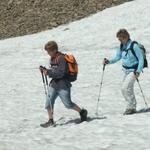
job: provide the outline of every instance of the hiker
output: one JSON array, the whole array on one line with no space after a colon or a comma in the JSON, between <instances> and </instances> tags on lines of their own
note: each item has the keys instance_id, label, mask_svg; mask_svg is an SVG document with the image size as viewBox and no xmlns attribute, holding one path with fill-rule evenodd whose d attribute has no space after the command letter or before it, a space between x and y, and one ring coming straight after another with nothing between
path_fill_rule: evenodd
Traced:
<instances>
[{"instance_id":1,"label":"hiker","mask_svg":"<svg viewBox=\"0 0 150 150\"><path fill-rule=\"evenodd\" d=\"M48 69L44 68L40 66L40 71L42 71L44 75L48 75L51 80L48 88L48 92L45 105L45 109L47 109L48 115L48 122L41 124L42 127L47 127L53 125L54 125L53 115L54 109L54 104L57 97L59 96L66 108L75 110L76 111L80 114L81 119L81 123L82 122L87 120L87 110L85 109L81 109L79 106L72 102L71 97L71 86L72 86L69 80L66 75L68 72L68 66L66 61L64 57L64 54L58 51L58 46L56 42L54 41L50 41L45 45L45 49L50 57L50 68Z\"/></svg>"},{"instance_id":2,"label":"hiker","mask_svg":"<svg viewBox=\"0 0 150 150\"><path fill-rule=\"evenodd\" d=\"M136 80L139 76L142 71L143 71L144 63L144 59L141 48L139 46L137 43L134 43L133 48L135 55L133 53L131 50L131 46L133 41L130 38L130 36L127 30L125 29L120 29L117 33L116 35L121 44L120 43L120 48L118 49L115 57L108 60L106 57L103 61L104 66L105 65L109 64L113 64L119 61L120 60L122 60L122 65L124 73L122 88L122 94L124 97L127 103L127 105L124 115L128 115L131 114L136 113L136 100L134 92L134 84ZM136 55L136 57L134 56Z\"/></svg>"}]
</instances>

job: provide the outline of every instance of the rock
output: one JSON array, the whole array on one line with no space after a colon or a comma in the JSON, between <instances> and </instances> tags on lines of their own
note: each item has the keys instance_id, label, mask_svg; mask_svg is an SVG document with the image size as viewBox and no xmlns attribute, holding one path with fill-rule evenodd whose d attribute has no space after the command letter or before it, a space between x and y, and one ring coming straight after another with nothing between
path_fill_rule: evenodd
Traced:
<instances>
[{"instance_id":1,"label":"rock","mask_svg":"<svg viewBox=\"0 0 150 150\"><path fill-rule=\"evenodd\" d=\"M24 35L26 34L30 34L46 30L75 20L80 19L112 6L120 4L132 0L32 0L28 1L24 0L1 0L0 11L0 39Z\"/></svg>"}]
</instances>

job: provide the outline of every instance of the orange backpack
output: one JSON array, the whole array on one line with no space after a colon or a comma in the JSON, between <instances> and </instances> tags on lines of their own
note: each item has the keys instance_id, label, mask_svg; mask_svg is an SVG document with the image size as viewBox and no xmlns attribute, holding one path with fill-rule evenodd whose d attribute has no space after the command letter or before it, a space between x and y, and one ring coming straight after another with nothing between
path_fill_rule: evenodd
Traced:
<instances>
[{"instance_id":1,"label":"orange backpack","mask_svg":"<svg viewBox=\"0 0 150 150\"><path fill-rule=\"evenodd\" d=\"M76 60L74 56L72 55L64 54L64 57L68 65L68 73L67 77L70 82L73 82L77 80L78 70L78 65Z\"/></svg>"}]
</instances>

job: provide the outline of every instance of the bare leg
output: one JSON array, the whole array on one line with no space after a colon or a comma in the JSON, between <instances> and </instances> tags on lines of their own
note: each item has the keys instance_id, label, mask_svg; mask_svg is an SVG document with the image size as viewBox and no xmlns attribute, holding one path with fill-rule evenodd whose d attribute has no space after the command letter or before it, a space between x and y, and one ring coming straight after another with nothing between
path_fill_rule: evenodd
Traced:
<instances>
[{"instance_id":1,"label":"bare leg","mask_svg":"<svg viewBox=\"0 0 150 150\"><path fill-rule=\"evenodd\" d=\"M49 118L48 122L41 124L39 125L42 127L46 128L50 126L54 125L53 116L53 110L52 112L50 108L47 109L48 114L48 118Z\"/></svg>"},{"instance_id":2,"label":"bare leg","mask_svg":"<svg viewBox=\"0 0 150 150\"><path fill-rule=\"evenodd\" d=\"M81 111L81 109L77 104L74 108L74 110L80 113Z\"/></svg>"},{"instance_id":3,"label":"bare leg","mask_svg":"<svg viewBox=\"0 0 150 150\"><path fill-rule=\"evenodd\" d=\"M47 111L48 111L48 115L49 119L53 119L53 110L52 112L50 108L48 108Z\"/></svg>"}]
</instances>

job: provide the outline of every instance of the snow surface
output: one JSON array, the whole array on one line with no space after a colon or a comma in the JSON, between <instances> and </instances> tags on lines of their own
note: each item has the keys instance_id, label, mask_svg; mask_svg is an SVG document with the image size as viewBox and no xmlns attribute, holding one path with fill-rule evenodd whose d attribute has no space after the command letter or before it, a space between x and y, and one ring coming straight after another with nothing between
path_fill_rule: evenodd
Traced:
<instances>
[{"instance_id":1,"label":"snow surface","mask_svg":"<svg viewBox=\"0 0 150 150\"><path fill-rule=\"evenodd\" d=\"M110 8L84 19L47 31L36 34L20 37L3 40L0 41L0 150L88 150L150 150L150 113L139 110L146 108L137 83L135 86L135 92L138 104L137 107L140 113L134 115L126 116L121 115L125 109L126 103L122 97L120 89L122 78L121 62L107 67L106 67L100 103L100 115L103 119L95 119L95 113L99 88L102 72L102 59L105 57L109 58L115 55L119 43L116 38L116 32L121 28L127 28L131 34L131 38L143 43L149 52L150 46L150 0L136 0L116 7ZM48 57L46 53L43 49L43 45L50 40L54 40L58 42L61 51L67 53L72 53L76 56L79 66L79 72L78 81L73 83L72 92L72 99L79 105L88 109L90 119L86 122L79 124L75 124L79 116L76 112L66 109L61 102L58 98L55 105L55 120L59 125L53 129L52 127L45 129L40 127L39 124L47 121L47 113L44 109L45 99L44 91L41 76L38 69L38 65L43 65L48 66ZM140 78L140 83L142 87L148 104L150 105L150 93L149 95L150 84L149 69L145 69L144 73ZM150 55L147 53L148 60L150 60Z\"/></svg>"}]
</instances>

